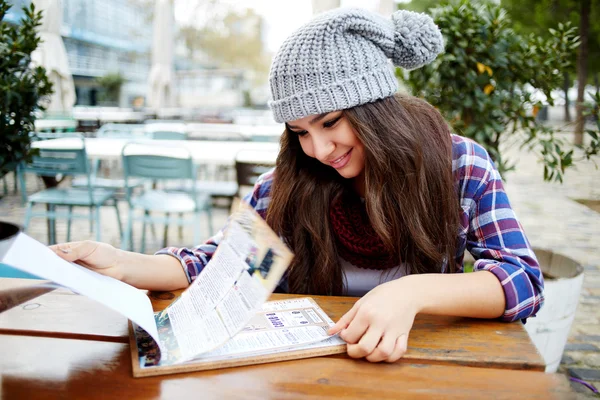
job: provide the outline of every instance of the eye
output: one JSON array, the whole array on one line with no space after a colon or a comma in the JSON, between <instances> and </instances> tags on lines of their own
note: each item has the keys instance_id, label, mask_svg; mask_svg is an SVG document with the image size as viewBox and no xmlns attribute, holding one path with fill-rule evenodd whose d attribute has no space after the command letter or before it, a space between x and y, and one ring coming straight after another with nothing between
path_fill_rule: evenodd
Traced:
<instances>
[{"instance_id":1,"label":"eye","mask_svg":"<svg viewBox=\"0 0 600 400\"><path fill-rule=\"evenodd\" d=\"M330 128L334 126L342 117L342 115L339 115L339 116L331 120L324 122L323 125L326 128Z\"/></svg>"},{"instance_id":2,"label":"eye","mask_svg":"<svg viewBox=\"0 0 600 400\"><path fill-rule=\"evenodd\" d=\"M305 136L308 132L304 130L302 131L296 131L288 129L288 131L292 134L294 134L300 137L301 137Z\"/></svg>"}]
</instances>

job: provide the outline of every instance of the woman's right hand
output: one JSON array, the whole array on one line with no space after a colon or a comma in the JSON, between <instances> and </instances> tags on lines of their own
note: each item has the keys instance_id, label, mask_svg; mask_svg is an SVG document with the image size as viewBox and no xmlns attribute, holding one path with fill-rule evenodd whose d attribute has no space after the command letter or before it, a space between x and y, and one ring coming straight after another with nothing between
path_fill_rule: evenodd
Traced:
<instances>
[{"instance_id":1,"label":"woman's right hand","mask_svg":"<svg viewBox=\"0 0 600 400\"><path fill-rule=\"evenodd\" d=\"M118 262L121 251L109 244L87 240L85 241L70 242L49 246L59 257L71 262L74 262L98 273L118 279L123 281L123 273Z\"/></svg>"}]
</instances>

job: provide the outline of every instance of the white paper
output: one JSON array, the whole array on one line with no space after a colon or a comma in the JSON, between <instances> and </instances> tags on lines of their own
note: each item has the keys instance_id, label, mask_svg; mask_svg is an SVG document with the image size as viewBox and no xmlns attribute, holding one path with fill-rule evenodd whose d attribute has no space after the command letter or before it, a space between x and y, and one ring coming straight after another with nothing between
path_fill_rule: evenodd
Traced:
<instances>
[{"instance_id":1,"label":"white paper","mask_svg":"<svg viewBox=\"0 0 600 400\"><path fill-rule=\"evenodd\" d=\"M199 276L180 298L166 309L174 335L179 345L179 351L175 359L181 361L192 359L198 355L212 350L224 344L244 327L260 308L270 293L259 278L248 273L248 265L244 260L256 245L236 221L232 221L228 227L227 233L210 261Z\"/></svg>"},{"instance_id":2,"label":"white paper","mask_svg":"<svg viewBox=\"0 0 600 400\"><path fill-rule=\"evenodd\" d=\"M175 301L163 311L161 320L166 329L157 329L164 334L165 345L170 351L168 363L186 361L223 345L243 329L259 310L281 278L291 259L292 255L279 238L253 209L242 207L239 212L232 216L220 244L209 262L189 288Z\"/></svg>"},{"instance_id":3,"label":"white paper","mask_svg":"<svg viewBox=\"0 0 600 400\"><path fill-rule=\"evenodd\" d=\"M142 291L120 281L100 274L73 263L63 260L45 245L35 240L24 233L20 233L2 260L2 262L21 270L54 282L71 290L99 302L120 313L144 329L160 344L151 303L147 295Z\"/></svg>"},{"instance_id":4,"label":"white paper","mask_svg":"<svg viewBox=\"0 0 600 400\"><path fill-rule=\"evenodd\" d=\"M194 307L195 314L194 318L200 317L205 313L214 309L215 305L219 303L238 279L242 273L246 271L246 266L238 260L235 253L228 242L223 241L211 260L196 279L182 295L182 300L190 307Z\"/></svg>"},{"instance_id":5,"label":"white paper","mask_svg":"<svg viewBox=\"0 0 600 400\"><path fill-rule=\"evenodd\" d=\"M217 349L203 354L193 361L197 362L212 361L281 353L292 350L306 350L345 344L345 342L337 336L328 336L327 329L335 324L311 298L298 298L267 302L262 305L262 310L253 317L243 330Z\"/></svg>"}]
</instances>

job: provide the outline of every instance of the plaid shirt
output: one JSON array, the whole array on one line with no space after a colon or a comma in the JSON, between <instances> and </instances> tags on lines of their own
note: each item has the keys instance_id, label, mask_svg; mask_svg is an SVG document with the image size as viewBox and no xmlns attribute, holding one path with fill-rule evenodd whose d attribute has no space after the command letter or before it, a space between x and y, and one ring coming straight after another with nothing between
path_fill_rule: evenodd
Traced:
<instances>
[{"instance_id":1,"label":"plaid shirt","mask_svg":"<svg viewBox=\"0 0 600 400\"><path fill-rule=\"evenodd\" d=\"M475 257L474 271L487 270L494 274L500 282L504 291L506 302L505 311L501 319L505 321L513 321L534 316L543 303L543 277L537 261L520 224L511 208L499 174L485 149L473 141L453 134L453 168L457 181L462 211L460 218L460 228L456 261L459 271L463 272L463 254L466 249ZM169 254L179 259L190 282L198 275L209 261L222 237L222 231L203 244L191 249L170 247L162 250L156 254ZM270 192L274 174L274 169L259 177L253 191L245 199L264 219L270 200ZM287 291L287 283L284 279L278 288L283 291Z\"/></svg>"}]
</instances>

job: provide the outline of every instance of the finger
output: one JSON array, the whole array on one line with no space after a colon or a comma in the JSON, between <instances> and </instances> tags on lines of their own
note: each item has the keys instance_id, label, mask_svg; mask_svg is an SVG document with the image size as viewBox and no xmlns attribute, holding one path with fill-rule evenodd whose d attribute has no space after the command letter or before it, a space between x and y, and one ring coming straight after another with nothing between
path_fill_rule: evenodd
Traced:
<instances>
[{"instance_id":1,"label":"finger","mask_svg":"<svg viewBox=\"0 0 600 400\"><path fill-rule=\"evenodd\" d=\"M336 324L328 329L328 335L334 335L338 333L344 329L348 327L348 326L354 318L359 308L358 302L345 314L344 314Z\"/></svg>"},{"instance_id":2,"label":"finger","mask_svg":"<svg viewBox=\"0 0 600 400\"><path fill-rule=\"evenodd\" d=\"M403 334L397 338L394 349L391 355L385 361L392 363L397 361L404 356L407 350L408 334Z\"/></svg>"},{"instance_id":3,"label":"finger","mask_svg":"<svg viewBox=\"0 0 600 400\"><path fill-rule=\"evenodd\" d=\"M78 260L83 259L93 252L95 248L94 242L86 241L82 241L80 242L71 242L54 245L50 247L58 256L68 261L74 262Z\"/></svg>"},{"instance_id":4,"label":"finger","mask_svg":"<svg viewBox=\"0 0 600 400\"><path fill-rule=\"evenodd\" d=\"M371 353L366 356L366 359L371 362L378 362L386 360L387 361L394 351L398 336L394 334L388 333L389 334L384 334L381 340L375 349Z\"/></svg>"},{"instance_id":5,"label":"finger","mask_svg":"<svg viewBox=\"0 0 600 400\"><path fill-rule=\"evenodd\" d=\"M357 344L348 344L347 348L347 352L350 357L356 358L360 358L365 357L371 354L375 349L378 345L382 337L383 331L372 327L370 327L364 335L360 339Z\"/></svg>"},{"instance_id":6,"label":"finger","mask_svg":"<svg viewBox=\"0 0 600 400\"><path fill-rule=\"evenodd\" d=\"M357 344L365 333L369 328L369 320L365 318L361 317L360 311L351 321L347 328L343 329L340 333L340 337L349 344Z\"/></svg>"},{"instance_id":7,"label":"finger","mask_svg":"<svg viewBox=\"0 0 600 400\"><path fill-rule=\"evenodd\" d=\"M70 247L70 243L61 243L63 244L58 244L47 246L54 252L61 257L63 257L67 254L71 253Z\"/></svg>"}]
</instances>

